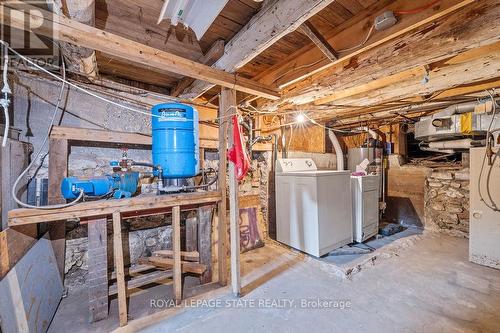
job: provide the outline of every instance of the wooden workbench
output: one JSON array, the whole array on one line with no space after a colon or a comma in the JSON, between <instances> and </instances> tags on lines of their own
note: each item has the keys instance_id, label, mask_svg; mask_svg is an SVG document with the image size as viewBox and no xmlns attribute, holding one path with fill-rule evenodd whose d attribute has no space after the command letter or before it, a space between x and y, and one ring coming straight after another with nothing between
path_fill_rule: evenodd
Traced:
<instances>
[{"instance_id":1,"label":"wooden workbench","mask_svg":"<svg viewBox=\"0 0 500 333\"><path fill-rule=\"evenodd\" d=\"M68 218L78 218L88 224L89 250L89 276L88 280L90 317L91 321L99 320L108 316L108 297L110 293L107 266L107 220L111 215L113 222L113 248L120 321L120 326L127 325L127 304L126 297L128 288L125 279L125 265L124 260L121 228L123 219L168 213L172 212L172 219L173 235L172 239L173 261L173 280L174 296L178 303L182 297L182 269L180 231L180 211L197 209L199 216L210 216L207 224L205 220L203 228L208 231L209 238L212 213L205 214L207 206L211 212L214 206L220 202L222 197L219 191L164 195L147 195L125 199L114 199L80 203L69 207L49 210L39 209L16 209L8 212L9 226L16 226L34 224L46 222L63 223ZM204 252L208 252L208 260L211 260L210 241ZM168 272L164 276L157 274L158 278L168 278ZM200 252L200 257L207 257L207 253ZM206 239L201 240L206 243Z\"/></svg>"}]
</instances>

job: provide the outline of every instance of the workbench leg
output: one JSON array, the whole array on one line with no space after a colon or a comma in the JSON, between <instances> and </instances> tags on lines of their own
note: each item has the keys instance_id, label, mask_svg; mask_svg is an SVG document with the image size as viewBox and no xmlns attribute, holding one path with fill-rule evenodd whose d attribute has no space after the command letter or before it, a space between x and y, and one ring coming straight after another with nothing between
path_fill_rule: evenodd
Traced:
<instances>
[{"instance_id":1,"label":"workbench leg","mask_svg":"<svg viewBox=\"0 0 500 333\"><path fill-rule=\"evenodd\" d=\"M174 279L173 283L174 293L174 297L177 304L180 304L182 297L182 281L181 260L180 237L180 206L176 206L172 208L172 217L173 235L172 239L173 243L173 254L174 260L173 275Z\"/></svg>"},{"instance_id":2,"label":"workbench leg","mask_svg":"<svg viewBox=\"0 0 500 333\"><path fill-rule=\"evenodd\" d=\"M49 183L48 188L48 203L51 205L65 203L66 201L62 196L60 188L63 178L67 176L68 168L68 141L63 139L49 139L49 162L48 179ZM49 222L49 232L52 246L61 278L64 284L65 266L65 240L66 232L65 227L66 221Z\"/></svg>"},{"instance_id":3,"label":"workbench leg","mask_svg":"<svg viewBox=\"0 0 500 333\"><path fill-rule=\"evenodd\" d=\"M198 208L198 250L200 258L199 262L207 267L206 271L201 275L200 279L200 283L203 284L208 283L212 281L212 268L211 235L211 231L213 212L213 208L212 204L207 206L203 206Z\"/></svg>"},{"instance_id":4,"label":"workbench leg","mask_svg":"<svg viewBox=\"0 0 500 333\"><path fill-rule=\"evenodd\" d=\"M127 323L127 293L125 281L123 249L121 227L121 216L119 212L113 212L113 237L114 259L118 293L118 304L119 312L120 326L125 326Z\"/></svg>"},{"instance_id":5,"label":"workbench leg","mask_svg":"<svg viewBox=\"0 0 500 333\"><path fill-rule=\"evenodd\" d=\"M88 280L89 302L89 321L93 322L104 319L108 317L108 284L107 241L107 218L99 219L88 221L88 267L89 271Z\"/></svg>"}]
</instances>

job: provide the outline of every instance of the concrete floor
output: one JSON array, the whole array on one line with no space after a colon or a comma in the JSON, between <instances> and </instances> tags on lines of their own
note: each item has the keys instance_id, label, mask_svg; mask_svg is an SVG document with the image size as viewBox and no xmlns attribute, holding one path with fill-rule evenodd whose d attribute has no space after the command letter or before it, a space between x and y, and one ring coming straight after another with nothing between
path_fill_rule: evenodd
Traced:
<instances>
[{"instance_id":1,"label":"concrete floor","mask_svg":"<svg viewBox=\"0 0 500 333\"><path fill-rule=\"evenodd\" d=\"M304 331L321 332L500 332L500 271L470 263L468 259L468 240L429 233L415 236L410 245L389 248L390 255L379 255L356 274L343 279L331 268L332 264L321 260L315 259L273 244L242 255L244 295L239 301L230 295L227 288L210 292L197 299L198 303L188 299L189 308L159 310L148 306L147 298L159 299L158 293L145 292L141 295L143 302L138 302L135 295L130 302L136 304L133 309L141 308L144 313L154 313L148 317L132 320L127 327L117 330L124 332L138 331L149 332L203 332L300 332ZM117 327L116 309L111 306L111 319L88 326L67 325L69 312L62 310L70 308L64 303L75 304L68 297L62 304L51 326L51 332L76 331L108 331ZM328 303L329 308L319 308L318 299ZM73 318L79 315L73 307Z\"/></svg>"}]
</instances>

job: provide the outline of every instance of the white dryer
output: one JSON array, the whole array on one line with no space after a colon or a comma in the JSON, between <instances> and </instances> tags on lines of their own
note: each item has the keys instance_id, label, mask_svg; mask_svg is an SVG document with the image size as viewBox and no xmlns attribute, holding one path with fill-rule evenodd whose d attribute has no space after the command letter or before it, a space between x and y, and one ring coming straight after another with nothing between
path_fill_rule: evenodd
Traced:
<instances>
[{"instance_id":1,"label":"white dryer","mask_svg":"<svg viewBox=\"0 0 500 333\"><path fill-rule=\"evenodd\" d=\"M277 240L294 248L317 257L324 255L337 248L352 242L352 212L350 182L350 171L317 170L315 163L312 159L278 159L276 167L276 216Z\"/></svg>"},{"instance_id":2,"label":"white dryer","mask_svg":"<svg viewBox=\"0 0 500 333\"><path fill-rule=\"evenodd\" d=\"M380 178L378 175L367 175L363 176L351 176L352 205L353 209L353 240L360 243L373 236L378 234L379 220L379 207L378 203Z\"/></svg>"}]
</instances>

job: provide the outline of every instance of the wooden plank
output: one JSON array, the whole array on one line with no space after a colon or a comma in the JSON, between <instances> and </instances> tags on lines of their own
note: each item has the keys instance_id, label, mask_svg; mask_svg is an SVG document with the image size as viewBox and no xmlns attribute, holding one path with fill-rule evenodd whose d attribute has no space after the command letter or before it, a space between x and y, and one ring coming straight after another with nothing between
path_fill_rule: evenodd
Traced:
<instances>
[{"instance_id":1,"label":"wooden plank","mask_svg":"<svg viewBox=\"0 0 500 333\"><path fill-rule=\"evenodd\" d=\"M227 205L226 201L227 193L227 186L226 182L227 176L227 132L229 120L227 116L229 114L230 104L225 95L221 95L218 115L220 120L219 127L219 147L218 188L221 194L221 199L218 204L217 241L218 280L222 286L226 286L228 277L227 266L228 232L227 219Z\"/></svg>"},{"instance_id":2,"label":"wooden plank","mask_svg":"<svg viewBox=\"0 0 500 333\"><path fill-rule=\"evenodd\" d=\"M332 62L323 58L323 53L317 49L309 47L301 49L267 72L259 75L259 81L268 84L275 82L279 87L284 88L309 77L333 66L345 67L351 58L374 48L434 21L476 1L473 0L442 0L439 5L430 8L414 15L407 15L399 17L396 25L383 31L376 32L363 47L356 50L343 52L338 60ZM408 6L408 0L397 0L382 8L376 3L374 9L358 14L364 18L353 25L348 21L325 36L326 40L338 50L346 49L363 41L373 23L376 16L388 10L395 11ZM426 5L428 0L414 0L412 6ZM353 43L353 36L357 36Z\"/></svg>"},{"instance_id":3,"label":"wooden plank","mask_svg":"<svg viewBox=\"0 0 500 333\"><path fill-rule=\"evenodd\" d=\"M21 226L23 227L8 228L0 232L0 279L2 279L14 266L36 242L36 237L33 237L33 226Z\"/></svg>"},{"instance_id":4,"label":"wooden plank","mask_svg":"<svg viewBox=\"0 0 500 333\"><path fill-rule=\"evenodd\" d=\"M119 212L113 212L113 238L114 260L118 292L118 300L119 318L120 326L124 326L128 323L127 310L127 288L125 282L124 264L123 251L122 234L121 227L121 216Z\"/></svg>"},{"instance_id":5,"label":"wooden plank","mask_svg":"<svg viewBox=\"0 0 500 333\"><path fill-rule=\"evenodd\" d=\"M49 159L48 182L48 204L60 204L66 202L61 193L60 186L64 177L67 177L68 169L68 144L67 140L61 139L49 139ZM65 237L66 235L65 222L59 222L57 223L50 223L48 227L51 242L54 252L61 277L64 283L65 265ZM42 219L40 222L49 222Z\"/></svg>"},{"instance_id":6,"label":"wooden plank","mask_svg":"<svg viewBox=\"0 0 500 333\"><path fill-rule=\"evenodd\" d=\"M240 261L240 248L239 225L238 191L238 182L236 178L236 172L234 163L229 163L228 177L229 181L229 201L230 239L231 282L233 294L239 297L241 290ZM236 93L234 90L223 88L221 94L221 100L225 100L225 105L236 105ZM234 145L234 140L233 133L235 129L231 124L228 129L228 146L231 147Z\"/></svg>"},{"instance_id":7,"label":"wooden plank","mask_svg":"<svg viewBox=\"0 0 500 333\"><path fill-rule=\"evenodd\" d=\"M371 90L375 90L381 88L396 84L399 82L414 78L418 78L422 79L426 73L426 69L423 65L406 71L378 79L379 80L373 80L367 83L357 86L337 91L325 97L315 100L313 104L318 105L329 103L337 100L355 95L364 93Z\"/></svg>"},{"instance_id":8,"label":"wooden plank","mask_svg":"<svg viewBox=\"0 0 500 333\"><path fill-rule=\"evenodd\" d=\"M133 277L127 281L127 290L131 290L133 289L142 287L156 282L162 281L166 279L170 279L173 275L173 273L169 271L160 270L162 271L155 271L148 273L143 274ZM112 284L109 288L109 296L116 295L118 292L117 284ZM163 282L162 285L166 285Z\"/></svg>"},{"instance_id":9,"label":"wooden plank","mask_svg":"<svg viewBox=\"0 0 500 333\"><path fill-rule=\"evenodd\" d=\"M193 205L218 202L222 196L219 192L211 191L209 192L198 192L157 196L155 195L142 196L125 199L120 199L80 203L66 208L48 210L38 209L17 209L9 212L9 223L11 226L22 225L52 221L59 221L71 218L76 218L93 217L109 215L116 211L120 211L122 213L143 211L154 210L158 213L178 205L183 206Z\"/></svg>"},{"instance_id":10,"label":"wooden plank","mask_svg":"<svg viewBox=\"0 0 500 333\"><path fill-rule=\"evenodd\" d=\"M224 53L224 40L217 40L205 54L200 60L199 62L204 64L210 66L218 60ZM178 96L195 81L193 78L186 77L180 80L175 87L171 91L170 95L176 97Z\"/></svg>"},{"instance_id":11,"label":"wooden plank","mask_svg":"<svg viewBox=\"0 0 500 333\"><path fill-rule=\"evenodd\" d=\"M26 10L26 5L21 2L11 1L3 5L11 9L2 11L2 21L13 27L23 30L31 30L35 33L62 41L100 51L128 61L148 66L159 71L166 71L207 81L215 85L230 87L239 91L275 100L279 98L278 90L255 82L193 61L134 41L54 14L49 14L38 8L30 11L30 25L25 24L26 20L24 11L19 11L15 6L21 4Z\"/></svg>"},{"instance_id":12,"label":"wooden plank","mask_svg":"<svg viewBox=\"0 0 500 333\"><path fill-rule=\"evenodd\" d=\"M153 265L147 264L136 264L130 267L126 267L125 272L127 277L128 276L134 276L141 273L150 270L155 269L157 268ZM110 280L116 280L116 273L117 272L113 271L110 276Z\"/></svg>"},{"instance_id":13,"label":"wooden plank","mask_svg":"<svg viewBox=\"0 0 500 333\"><path fill-rule=\"evenodd\" d=\"M183 257L183 252L184 254L189 253L194 254L195 252L198 254L195 261L199 261L198 244L198 221L197 217L187 217L185 223L185 251L187 252L182 251L180 256ZM154 253L161 252L167 257L173 257L173 252L170 250L163 250L159 251L155 251ZM185 258L185 254L183 260L190 260Z\"/></svg>"},{"instance_id":14,"label":"wooden plank","mask_svg":"<svg viewBox=\"0 0 500 333\"><path fill-rule=\"evenodd\" d=\"M326 40L308 20L297 29L297 30L307 36L330 61L334 61L338 59L338 53Z\"/></svg>"},{"instance_id":15,"label":"wooden plank","mask_svg":"<svg viewBox=\"0 0 500 333\"><path fill-rule=\"evenodd\" d=\"M421 27L421 30L407 34L399 39L387 42L382 46L360 54L356 58L355 69L346 70L345 66L339 67L335 66L287 88L283 102L297 104L309 103L319 98L326 96L334 91L346 89L368 81L378 79L413 68L445 60L467 50L496 43L500 32L500 26L491 26L488 22L500 14L500 4L493 0L482 0L460 9L426 27ZM434 45L432 52L428 52L428 45ZM449 39L449 36L461 36L457 39ZM377 59L377 66L373 66L373 59ZM484 15L475 15L478 13L484 13ZM421 85L424 89L427 85Z\"/></svg>"},{"instance_id":16,"label":"wooden plank","mask_svg":"<svg viewBox=\"0 0 500 333\"><path fill-rule=\"evenodd\" d=\"M500 42L464 52L445 61L433 63L427 66L414 68L391 76L393 82L387 85L383 83L380 87L377 82L389 82L382 78L371 82L377 86L374 90L370 90L371 84L362 85L354 89L364 90L363 93L336 100L335 103L342 105L349 105L353 103L360 107L373 105L377 105L391 101L418 97L413 101L418 102L433 94L438 93L438 98L444 98L443 92L456 86L456 82L470 84L496 79L500 70ZM352 110L337 111L329 114L337 120L354 118L364 113L368 110ZM422 81L425 74L428 82L422 85ZM368 114L374 115L378 113L373 111ZM421 76L414 76L419 72ZM475 71L469 71L472 67ZM317 100L315 104L321 102Z\"/></svg>"},{"instance_id":17,"label":"wooden plank","mask_svg":"<svg viewBox=\"0 0 500 333\"><path fill-rule=\"evenodd\" d=\"M95 51L87 48L77 47L68 43L60 43L59 47L64 58L68 66L68 70L77 73L95 78L98 74L98 71ZM67 17L76 21L90 26L94 26L95 20L95 0L59 0L54 3L53 10L56 14Z\"/></svg>"},{"instance_id":18,"label":"wooden plank","mask_svg":"<svg viewBox=\"0 0 500 333\"><path fill-rule=\"evenodd\" d=\"M206 269L200 278L200 283L203 284L208 283L212 281L212 255L211 230L213 214L213 206L203 206L198 208L198 242L199 262L205 265Z\"/></svg>"},{"instance_id":19,"label":"wooden plank","mask_svg":"<svg viewBox=\"0 0 500 333\"><path fill-rule=\"evenodd\" d=\"M47 238L41 238L0 282L0 308L1 328L2 332L46 332L55 313L63 293L63 287L50 243Z\"/></svg>"},{"instance_id":20,"label":"wooden plank","mask_svg":"<svg viewBox=\"0 0 500 333\"><path fill-rule=\"evenodd\" d=\"M95 322L107 318L108 314L108 272L107 249L107 217L99 219L88 221L88 274L87 281L89 297L89 322Z\"/></svg>"},{"instance_id":21,"label":"wooden plank","mask_svg":"<svg viewBox=\"0 0 500 333\"><path fill-rule=\"evenodd\" d=\"M260 197L257 193L256 195L249 195L239 196L238 201L240 210L242 208L244 208L255 207L260 206Z\"/></svg>"},{"instance_id":22,"label":"wooden plank","mask_svg":"<svg viewBox=\"0 0 500 333\"><path fill-rule=\"evenodd\" d=\"M199 262L200 258L200 253L196 250L192 251L181 251L181 259L185 261ZM173 250L158 250L151 253L155 256L157 256L169 258L173 258L174 254L173 255Z\"/></svg>"},{"instance_id":23,"label":"wooden plank","mask_svg":"<svg viewBox=\"0 0 500 333\"><path fill-rule=\"evenodd\" d=\"M136 133L115 131L98 129L81 128L61 126L54 126L51 133L51 138L56 139L73 140L81 142L100 142L110 144L116 144L139 145L152 146L152 137L149 135ZM200 133L200 147L203 148L216 149L218 146L217 140L209 137L203 137L205 131L201 130ZM207 126L201 125L202 128L206 130Z\"/></svg>"},{"instance_id":24,"label":"wooden plank","mask_svg":"<svg viewBox=\"0 0 500 333\"><path fill-rule=\"evenodd\" d=\"M172 238L173 246L173 275L174 285L173 283L174 291L174 296L177 304L180 304L182 297L182 274L181 265L180 232L180 207L175 205L172 209L172 220L173 234Z\"/></svg>"},{"instance_id":25,"label":"wooden plank","mask_svg":"<svg viewBox=\"0 0 500 333\"><path fill-rule=\"evenodd\" d=\"M254 58L276 42L289 33L294 31L303 23L329 5L334 0L272 0L267 2L263 8L256 14L252 18L226 45L224 55L212 66L229 72L233 72L249 62ZM214 86L205 82L197 81L180 96L187 98L195 98ZM230 86L224 86L228 88L234 88Z\"/></svg>"},{"instance_id":26,"label":"wooden plank","mask_svg":"<svg viewBox=\"0 0 500 333\"><path fill-rule=\"evenodd\" d=\"M174 265L174 258L168 258L160 256L152 256L147 258L140 258L137 262L141 264L146 264L153 265L159 268L166 269L173 269ZM196 262L188 261L181 260L180 263L181 267L180 269L181 273L189 273L201 275L206 271L206 266L202 264Z\"/></svg>"}]
</instances>

